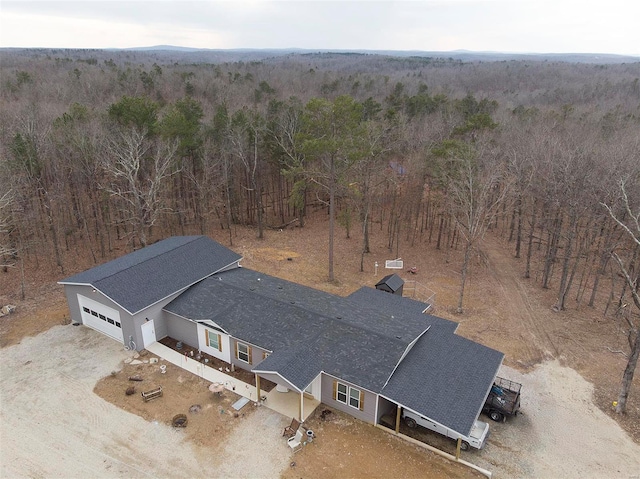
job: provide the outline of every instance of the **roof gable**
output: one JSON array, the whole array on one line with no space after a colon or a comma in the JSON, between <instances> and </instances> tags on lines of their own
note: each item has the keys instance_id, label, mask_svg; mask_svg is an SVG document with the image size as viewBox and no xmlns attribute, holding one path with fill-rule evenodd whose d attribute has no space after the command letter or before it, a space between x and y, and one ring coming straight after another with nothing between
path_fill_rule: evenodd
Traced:
<instances>
[{"instance_id":1,"label":"roof gable","mask_svg":"<svg viewBox=\"0 0 640 479\"><path fill-rule=\"evenodd\" d=\"M85 284L94 287L132 314L134 314L159 301L186 288L200 280L225 268L240 260L241 256L216 242L204 236L186 236L169 238L99 266L60 281L60 284Z\"/></svg>"},{"instance_id":2,"label":"roof gable","mask_svg":"<svg viewBox=\"0 0 640 479\"><path fill-rule=\"evenodd\" d=\"M421 337L397 368L382 391L382 395L396 402L464 435L468 435L478 415L503 359L502 353L460 336L453 334L445 328L434 326Z\"/></svg>"}]
</instances>

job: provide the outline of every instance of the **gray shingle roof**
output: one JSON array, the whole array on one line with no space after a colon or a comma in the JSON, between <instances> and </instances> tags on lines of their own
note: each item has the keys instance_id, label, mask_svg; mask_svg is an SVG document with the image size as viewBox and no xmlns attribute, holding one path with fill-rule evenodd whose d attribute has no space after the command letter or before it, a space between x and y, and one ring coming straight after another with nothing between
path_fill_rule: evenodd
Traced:
<instances>
[{"instance_id":1,"label":"gray shingle roof","mask_svg":"<svg viewBox=\"0 0 640 479\"><path fill-rule=\"evenodd\" d=\"M382 391L382 395L431 419L464 435L468 435L479 413L503 358L502 353L454 334L442 327L434 326L425 333L406 356Z\"/></svg>"},{"instance_id":2,"label":"gray shingle roof","mask_svg":"<svg viewBox=\"0 0 640 479\"><path fill-rule=\"evenodd\" d=\"M410 342L429 326L428 320L414 317L412 321L400 314L396 320L369 307L364 315L362 305L340 297L243 268L239 268L215 275L193 286L166 306L165 310L193 319L211 319L235 337L274 352L258 368L276 371L302 390L314 379L321 370L374 391L381 389ZM400 328L397 323L407 319L401 338L395 336Z\"/></svg>"},{"instance_id":3,"label":"gray shingle roof","mask_svg":"<svg viewBox=\"0 0 640 479\"><path fill-rule=\"evenodd\" d=\"M404 285L404 281L396 274L391 274L382 278L376 285L376 287L380 285L385 285L389 287L393 292L397 291Z\"/></svg>"},{"instance_id":4,"label":"gray shingle roof","mask_svg":"<svg viewBox=\"0 0 640 479\"><path fill-rule=\"evenodd\" d=\"M241 256L205 236L184 236L169 238L99 266L60 281L60 284L83 284L90 285L103 293L131 313L134 314L151 305L240 260Z\"/></svg>"},{"instance_id":5,"label":"gray shingle roof","mask_svg":"<svg viewBox=\"0 0 640 479\"><path fill-rule=\"evenodd\" d=\"M284 304L290 304L309 312L329 318L337 319L367 331L391 338L398 339L408 344L434 322L447 321L442 319L414 313L415 302L409 302L414 306L394 308L402 302L403 298L397 297L390 307L381 308L376 304L370 304L364 293L362 298L352 295L345 298L250 270L245 268L239 268L216 275L225 283L251 293L255 296L270 298ZM362 288L368 290L373 295L381 295L393 296L388 293L377 291L372 288Z\"/></svg>"},{"instance_id":6,"label":"gray shingle roof","mask_svg":"<svg viewBox=\"0 0 640 479\"><path fill-rule=\"evenodd\" d=\"M465 435L469 433L477 417L503 357L501 353L454 334L457 323L423 313L424 303L365 287L344 298L243 268L238 268L216 274L194 285L166 306L166 310L191 319L211 319L235 337L274 352L257 366L255 370L277 372L301 391L322 371L384 396ZM416 343L399 365L399 361L409 344L428 329Z\"/></svg>"},{"instance_id":7,"label":"gray shingle roof","mask_svg":"<svg viewBox=\"0 0 640 479\"><path fill-rule=\"evenodd\" d=\"M449 328L454 332L458 326L458 323L431 315L420 315L430 305L410 298L390 294L387 292L378 290L368 287L362 287L349 295L347 298L352 301L356 302L364 307L373 308L390 316L394 316L400 314L409 318L419 318L423 322L426 318L427 324L438 324Z\"/></svg>"}]
</instances>

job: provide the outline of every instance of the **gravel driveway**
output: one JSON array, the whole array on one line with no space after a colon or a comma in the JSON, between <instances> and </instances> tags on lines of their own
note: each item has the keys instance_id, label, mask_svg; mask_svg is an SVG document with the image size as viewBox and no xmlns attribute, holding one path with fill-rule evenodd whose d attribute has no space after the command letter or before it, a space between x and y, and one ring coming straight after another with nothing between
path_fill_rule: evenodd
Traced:
<instances>
[{"instance_id":1,"label":"gravel driveway","mask_svg":"<svg viewBox=\"0 0 640 479\"><path fill-rule=\"evenodd\" d=\"M280 434L288 419L266 408L258 408L236 425L225 441L223 452L217 454L184 439L184 431L146 420L113 406L93 393L96 382L117 368L128 355L119 344L86 327L56 326L46 332L0 351L0 477L61 478L230 477L271 478L280 476L293 458ZM492 471L496 477L550 478L563 477L640 478L640 449L616 423L592 404L593 387L574 371L552 361L543 363L526 375L504 367L504 375L524 384L523 415L502 424L490 423L493 431L486 449L465 458Z\"/></svg>"},{"instance_id":2,"label":"gravel driveway","mask_svg":"<svg viewBox=\"0 0 640 479\"><path fill-rule=\"evenodd\" d=\"M280 432L287 422L286 418L265 408L260 408L233 431L226 446L235 452L214 458L183 438L183 431L145 420L119 409L95 395L92 391L97 381L119 367L128 354L119 344L86 327L57 326L37 336L23 339L20 344L0 350L0 477L60 478L231 477L278 477L290 461L290 452L284 441L272 440L274 429ZM257 457L268 458L260 461L248 460Z\"/></svg>"},{"instance_id":3,"label":"gravel driveway","mask_svg":"<svg viewBox=\"0 0 640 479\"><path fill-rule=\"evenodd\" d=\"M572 369L563 366L557 361L547 361L537 365L529 374L523 374L504 365L500 374L523 384L521 408L522 414L503 423L489 421L492 431L486 449L471 457L470 461L495 472L495 477L541 478L640 479L640 448L615 421L605 414L593 404L593 385ZM481 420L488 420L487 416L481 416Z\"/></svg>"}]
</instances>

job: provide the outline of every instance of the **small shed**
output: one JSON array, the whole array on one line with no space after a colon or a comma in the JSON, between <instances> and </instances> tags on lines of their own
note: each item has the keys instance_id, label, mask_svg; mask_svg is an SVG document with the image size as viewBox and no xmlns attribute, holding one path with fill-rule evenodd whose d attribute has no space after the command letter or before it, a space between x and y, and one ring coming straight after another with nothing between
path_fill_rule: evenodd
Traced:
<instances>
[{"instance_id":1,"label":"small shed","mask_svg":"<svg viewBox=\"0 0 640 479\"><path fill-rule=\"evenodd\" d=\"M404 282L397 274L390 274L381 279L374 287L379 290L402 296L403 292L403 288Z\"/></svg>"}]
</instances>

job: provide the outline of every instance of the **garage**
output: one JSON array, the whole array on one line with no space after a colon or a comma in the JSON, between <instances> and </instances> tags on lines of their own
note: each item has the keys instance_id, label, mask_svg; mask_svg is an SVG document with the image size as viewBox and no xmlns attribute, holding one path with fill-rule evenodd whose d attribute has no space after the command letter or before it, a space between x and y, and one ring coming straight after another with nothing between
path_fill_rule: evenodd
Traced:
<instances>
[{"instance_id":1,"label":"garage","mask_svg":"<svg viewBox=\"0 0 640 479\"><path fill-rule=\"evenodd\" d=\"M81 295L78 295L78 302L80 307L83 324L103 333L108 336L121 342L123 341L123 336L120 319L120 315L118 311Z\"/></svg>"}]
</instances>

